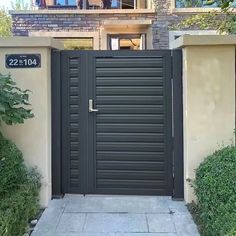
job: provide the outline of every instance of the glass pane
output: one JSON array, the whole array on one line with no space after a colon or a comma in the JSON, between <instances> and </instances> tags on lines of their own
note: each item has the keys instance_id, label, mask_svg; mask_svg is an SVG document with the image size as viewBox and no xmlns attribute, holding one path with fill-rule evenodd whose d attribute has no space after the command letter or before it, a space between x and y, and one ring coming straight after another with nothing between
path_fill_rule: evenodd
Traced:
<instances>
[{"instance_id":1,"label":"glass pane","mask_svg":"<svg viewBox=\"0 0 236 236\"><path fill-rule=\"evenodd\" d=\"M72 5L77 5L76 2L76 0L68 0L68 5L74 6Z\"/></svg>"},{"instance_id":2,"label":"glass pane","mask_svg":"<svg viewBox=\"0 0 236 236\"><path fill-rule=\"evenodd\" d=\"M140 38L136 39L120 39L120 50L140 50Z\"/></svg>"},{"instance_id":3,"label":"glass pane","mask_svg":"<svg viewBox=\"0 0 236 236\"><path fill-rule=\"evenodd\" d=\"M119 38L111 38L111 50L119 50Z\"/></svg>"},{"instance_id":4,"label":"glass pane","mask_svg":"<svg viewBox=\"0 0 236 236\"><path fill-rule=\"evenodd\" d=\"M57 5L65 5L65 0L58 0L56 1Z\"/></svg>"},{"instance_id":5,"label":"glass pane","mask_svg":"<svg viewBox=\"0 0 236 236\"><path fill-rule=\"evenodd\" d=\"M151 7L151 1L153 0L86 0L88 1L87 8L90 9L150 9Z\"/></svg>"},{"instance_id":6,"label":"glass pane","mask_svg":"<svg viewBox=\"0 0 236 236\"><path fill-rule=\"evenodd\" d=\"M132 0L122 0L122 9L134 9L134 2L136 1Z\"/></svg>"},{"instance_id":7,"label":"glass pane","mask_svg":"<svg viewBox=\"0 0 236 236\"><path fill-rule=\"evenodd\" d=\"M110 35L109 40L109 45L111 50L145 50L146 41L146 37L145 34L131 34L123 35L125 34L122 34L118 35Z\"/></svg>"},{"instance_id":8,"label":"glass pane","mask_svg":"<svg viewBox=\"0 0 236 236\"><path fill-rule=\"evenodd\" d=\"M118 0L112 0L111 3L111 8L119 8L120 5L120 1Z\"/></svg>"},{"instance_id":9,"label":"glass pane","mask_svg":"<svg viewBox=\"0 0 236 236\"><path fill-rule=\"evenodd\" d=\"M67 50L92 50L93 48L93 38L73 38L68 39L60 39L64 44L64 48Z\"/></svg>"},{"instance_id":10,"label":"glass pane","mask_svg":"<svg viewBox=\"0 0 236 236\"><path fill-rule=\"evenodd\" d=\"M67 5L72 6L76 6L77 4L77 0L56 0L56 4L59 5L66 6Z\"/></svg>"},{"instance_id":11,"label":"glass pane","mask_svg":"<svg viewBox=\"0 0 236 236\"><path fill-rule=\"evenodd\" d=\"M102 4L101 0L88 0L87 4L89 9L101 9L102 8Z\"/></svg>"}]
</instances>

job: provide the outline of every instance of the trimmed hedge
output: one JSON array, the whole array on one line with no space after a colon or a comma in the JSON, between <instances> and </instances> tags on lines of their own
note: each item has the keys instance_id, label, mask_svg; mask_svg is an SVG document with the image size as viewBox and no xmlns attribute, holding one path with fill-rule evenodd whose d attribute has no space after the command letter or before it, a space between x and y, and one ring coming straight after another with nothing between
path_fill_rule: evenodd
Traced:
<instances>
[{"instance_id":1,"label":"trimmed hedge","mask_svg":"<svg viewBox=\"0 0 236 236\"><path fill-rule=\"evenodd\" d=\"M39 211L39 200L40 178L39 174L33 169L31 170L27 169L24 163L22 153L18 149L11 141L7 140L0 134L0 236L22 236L26 231L27 226L29 221L30 220L36 217Z\"/></svg>"},{"instance_id":2,"label":"trimmed hedge","mask_svg":"<svg viewBox=\"0 0 236 236\"><path fill-rule=\"evenodd\" d=\"M209 236L236 236L236 146L227 146L217 151L205 159L200 165L196 171L196 178L193 185L197 198L197 210L198 220L200 223L200 230L202 235Z\"/></svg>"}]
</instances>

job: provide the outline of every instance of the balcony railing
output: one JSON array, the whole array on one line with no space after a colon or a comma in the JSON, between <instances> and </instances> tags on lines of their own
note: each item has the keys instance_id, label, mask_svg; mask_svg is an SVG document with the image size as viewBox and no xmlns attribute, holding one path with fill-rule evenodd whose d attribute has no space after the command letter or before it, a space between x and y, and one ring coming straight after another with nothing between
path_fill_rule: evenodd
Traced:
<instances>
[{"instance_id":1,"label":"balcony railing","mask_svg":"<svg viewBox=\"0 0 236 236\"><path fill-rule=\"evenodd\" d=\"M108 9L151 9L152 7L152 0L36 0L36 4L37 4L39 8L61 9L87 9L91 10Z\"/></svg>"}]
</instances>

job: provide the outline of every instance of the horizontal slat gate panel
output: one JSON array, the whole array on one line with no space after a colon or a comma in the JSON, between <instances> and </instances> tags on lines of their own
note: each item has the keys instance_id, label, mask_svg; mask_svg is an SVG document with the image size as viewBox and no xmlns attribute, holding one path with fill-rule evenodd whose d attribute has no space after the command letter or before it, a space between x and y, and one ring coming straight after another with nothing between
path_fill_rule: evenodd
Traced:
<instances>
[{"instance_id":1,"label":"horizontal slat gate panel","mask_svg":"<svg viewBox=\"0 0 236 236\"><path fill-rule=\"evenodd\" d=\"M132 95L143 96L147 95L152 96L163 96L163 86L139 86L135 85L137 86L97 86L96 91L98 96L99 95L104 95L102 96L111 95Z\"/></svg>"},{"instance_id":2,"label":"horizontal slat gate panel","mask_svg":"<svg viewBox=\"0 0 236 236\"><path fill-rule=\"evenodd\" d=\"M97 151L97 161L104 160L104 161L108 159L111 161L143 161L141 160L150 161L163 161L164 159L164 153L162 152L149 152L151 151L145 152L140 152L134 151L130 152L120 151Z\"/></svg>"},{"instance_id":3,"label":"horizontal slat gate panel","mask_svg":"<svg viewBox=\"0 0 236 236\"><path fill-rule=\"evenodd\" d=\"M136 57L132 57L132 59L128 58L119 58L115 57L117 58L97 58L96 65L97 68L140 68L162 68L163 66L163 61L162 57L157 58L157 56L154 61L153 58L149 58L143 57L145 58ZM135 60L135 64L134 62Z\"/></svg>"},{"instance_id":4,"label":"horizontal slat gate panel","mask_svg":"<svg viewBox=\"0 0 236 236\"><path fill-rule=\"evenodd\" d=\"M129 171L123 170L111 170L113 171L107 170L98 170L97 173L97 177L100 179L118 179L116 178L123 179L127 179L127 178L131 180L163 180L163 171L159 171L155 170L156 171L149 171L151 170L146 171L142 170L140 171L134 170L136 171L128 170Z\"/></svg>"},{"instance_id":5,"label":"horizontal slat gate panel","mask_svg":"<svg viewBox=\"0 0 236 236\"><path fill-rule=\"evenodd\" d=\"M112 78L110 77L97 77L97 86L137 86L163 86L163 81L162 77L135 77L117 77L117 76Z\"/></svg>"},{"instance_id":6,"label":"horizontal slat gate panel","mask_svg":"<svg viewBox=\"0 0 236 236\"><path fill-rule=\"evenodd\" d=\"M102 114L98 113L96 117L97 119L97 123L104 123L108 124L109 123L118 123L122 124L123 123L128 124L132 123L131 124L139 123L137 124L154 124L163 122L164 118L164 114L129 114L128 116L125 114Z\"/></svg>"},{"instance_id":7,"label":"horizontal slat gate panel","mask_svg":"<svg viewBox=\"0 0 236 236\"><path fill-rule=\"evenodd\" d=\"M80 154L80 143L79 120L79 116L80 94L79 82L80 68L80 57L72 57L68 56L68 63L69 71L68 69L69 89L69 115L68 113L69 119L68 118L69 126L69 143L70 141L69 150L69 156L68 154L69 162L69 190L73 192L73 189L78 189L80 186L80 160L79 162Z\"/></svg>"},{"instance_id":8,"label":"horizontal slat gate panel","mask_svg":"<svg viewBox=\"0 0 236 236\"><path fill-rule=\"evenodd\" d=\"M154 104L162 105L163 103L163 96L97 96L97 105L111 105L109 104L116 105L156 105Z\"/></svg>"},{"instance_id":9,"label":"horizontal slat gate panel","mask_svg":"<svg viewBox=\"0 0 236 236\"><path fill-rule=\"evenodd\" d=\"M164 136L163 134L155 133L97 133L97 137L96 138L97 142L125 142L123 141L132 142L146 142L150 143L163 142L164 138Z\"/></svg>"},{"instance_id":10,"label":"horizontal slat gate panel","mask_svg":"<svg viewBox=\"0 0 236 236\"><path fill-rule=\"evenodd\" d=\"M128 58L124 57L102 58L97 57L95 62L96 66L96 107L99 111L96 115L96 176L95 193L136 194L160 194L165 195L167 192L167 179L168 177L166 168L168 160L165 152L166 148L166 115L165 70L165 60L163 56L151 57L136 57Z\"/></svg>"}]
</instances>

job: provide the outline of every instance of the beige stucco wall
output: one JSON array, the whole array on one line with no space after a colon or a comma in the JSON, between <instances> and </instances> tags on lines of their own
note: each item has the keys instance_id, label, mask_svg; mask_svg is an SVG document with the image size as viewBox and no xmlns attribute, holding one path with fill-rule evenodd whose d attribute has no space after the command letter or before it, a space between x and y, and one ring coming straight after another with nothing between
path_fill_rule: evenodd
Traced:
<instances>
[{"instance_id":1,"label":"beige stucco wall","mask_svg":"<svg viewBox=\"0 0 236 236\"><path fill-rule=\"evenodd\" d=\"M42 186L40 196L42 206L46 206L51 198L51 73L51 49L52 45L50 40L48 40L48 44L45 44L46 38L41 38L41 44L40 40L27 38L22 41L18 38L14 39L0 39L0 73L5 74L10 73L21 89L31 89L30 100L35 117L31 119L26 120L24 124L9 126L4 125L1 129L4 135L13 141L23 153L26 164L32 167L37 167L42 176ZM41 68L27 69L7 69L5 66L5 54L14 54L15 53L34 53L41 54Z\"/></svg>"},{"instance_id":2,"label":"beige stucco wall","mask_svg":"<svg viewBox=\"0 0 236 236\"><path fill-rule=\"evenodd\" d=\"M235 125L235 51L236 37L232 42L227 45L223 45L225 41L223 37L221 43L214 45L214 38L210 37L206 40L207 37L202 37L206 42L201 44L201 36L195 36L191 38L196 41L189 45L182 44L183 52L183 89L184 145L184 192L186 202L190 202L195 198L192 189L187 180L195 178L195 170L206 156L215 151L222 143L227 144L232 142Z\"/></svg>"}]
</instances>

